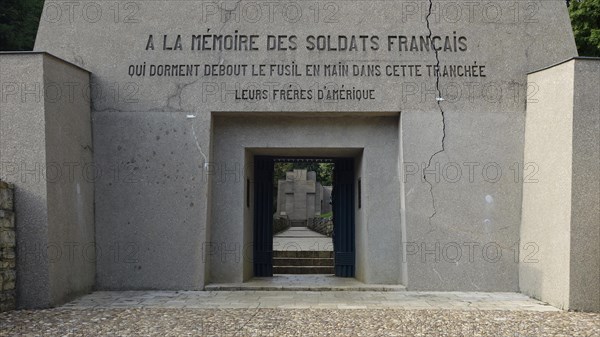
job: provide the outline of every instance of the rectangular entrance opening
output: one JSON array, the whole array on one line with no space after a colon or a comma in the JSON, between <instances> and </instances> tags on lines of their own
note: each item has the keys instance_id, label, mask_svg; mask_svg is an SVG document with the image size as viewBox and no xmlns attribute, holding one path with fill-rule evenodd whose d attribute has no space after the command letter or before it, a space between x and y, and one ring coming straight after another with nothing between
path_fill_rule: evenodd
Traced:
<instances>
[{"instance_id":1,"label":"rectangular entrance opening","mask_svg":"<svg viewBox=\"0 0 600 337\"><path fill-rule=\"evenodd\" d=\"M263 277L275 274L331 274L341 277L355 277L354 159L350 158L290 157L256 156L254 158L254 252L254 276Z\"/></svg>"},{"instance_id":2,"label":"rectangular entrance opening","mask_svg":"<svg viewBox=\"0 0 600 337\"><path fill-rule=\"evenodd\" d=\"M304 158L274 158L274 202L273 229L273 274L334 274L333 225L332 198L334 162L330 159Z\"/></svg>"},{"instance_id":3,"label":"rectangular entrance opening","mask_svg":"<svg viewBox=\"0 0 600 337\"><path fill-rule=\"evenodd\" d=\"M367 284L396 284L399 278L402 256L398 242L402 242L401 225L398 153L399 119L397 115L363 116L359 114L334 113L307 116L303 113L286 114L272 113L257 113L250 116L246 113L217 113L213 115L213 137L211 143L211 161L214 165L206 175L210 190L209 209L207 215L206 237L210 245L206 249L205 279L208 284L241 284L255 282L271 284L282 278L277 277L260 280L259 273L255 273L255 262L261 259L260 252L268 265L272 263L272 230L267 237L271 246L255 254L255 231L254 227L256 199L254 190L263 184L255 176L254 168L256 156L280 158L285 156L334 159L353 158L354 164L353 186L354 191L354 212L347 216L355 216L355 254L348 257L354 264L354 280L328 276L324 277L311 275L303 278L328 278L327 284L347 284L351 281ZM263 216L272 219L277 206L273 203L273 176L268 181L271 191L271 209ZM342 261L345 255L340 250L334 255L335 260ZM361 209L359 206L358 182L361 178ZM298 279L297 275L285 279Z\"/></svg>"}]
</instances>

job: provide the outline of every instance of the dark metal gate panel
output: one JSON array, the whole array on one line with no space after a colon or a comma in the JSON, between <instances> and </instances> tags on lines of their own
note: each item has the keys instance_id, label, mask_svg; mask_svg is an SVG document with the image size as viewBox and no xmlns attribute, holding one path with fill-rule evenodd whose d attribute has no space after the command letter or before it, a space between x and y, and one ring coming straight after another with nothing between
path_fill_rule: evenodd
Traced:
<instances>
[{"instance_id":1,"label":"dark metal gate panel","mask_svg":"<svg viewBox=\"0 0 600 337\"><path fill-rule=\"evenodd\" d=\"M354 277L355 271L355 235L354 200L354 160L350 158L344 158L334 160L333 199L333 210L334 232L333 240L335 255L335 275L341 277Z\"/></svg>"},{"instance_id":2,"label":"dark metal gate panel","mask_svg":"<svg viewBox=\"0 0 600 337\"><path fill-rule=\"evenodd\" d=\"M272 157L262 156L254 156L254 163L254 242L253 256L254 268L254 277L267 277L273 275L273 265L272 261L273 253L273 242L272 238L273 234L273 178L274 162Z\"/></svg>"}]
</instances>

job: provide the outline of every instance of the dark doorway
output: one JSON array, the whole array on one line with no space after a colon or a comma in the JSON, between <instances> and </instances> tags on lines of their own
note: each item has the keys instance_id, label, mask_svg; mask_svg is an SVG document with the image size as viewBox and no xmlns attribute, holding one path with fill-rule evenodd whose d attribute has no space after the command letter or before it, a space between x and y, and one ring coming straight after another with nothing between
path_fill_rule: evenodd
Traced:
<instances>
[{"instance_id":1,"label":"dark doorway","mask_svg":"<svg viewBox=\"0 0 600 337\"><path fill-rule=\"evenodd\" d=\"M354 160L350 158L306 158L262 156L254 156L254 173L255 177L254 192L254 252L254 276L259 277L273 276L273 212L274 185L273 178L275 161L284 159L289 160L330 160L334 162L333 179L332 204L334 228L333 233L334 264L335 275L341 277L354 277L355 271L355 233L354 202Z\"/></svg>"}]
</instances>

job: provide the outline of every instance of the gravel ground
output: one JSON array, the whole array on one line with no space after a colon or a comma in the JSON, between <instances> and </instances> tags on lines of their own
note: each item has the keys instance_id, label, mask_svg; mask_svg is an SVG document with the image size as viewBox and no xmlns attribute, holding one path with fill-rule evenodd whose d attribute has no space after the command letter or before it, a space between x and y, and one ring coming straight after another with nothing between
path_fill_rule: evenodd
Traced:
<instances>
[{"instance_id":1,"label":"gravel ground","mask_svg":"<svg viewBox=\"0 0 600 337\"><path fill-rule=\"evenodd\" d=\"M296 309L170 309L148 308L100 309L60 309L12 311L0 314L0 336L235 336L468 336L600 336L600 314L565 312L424 310L409 310L387 309L362 310Z\"/></svg>"}]
</instances>

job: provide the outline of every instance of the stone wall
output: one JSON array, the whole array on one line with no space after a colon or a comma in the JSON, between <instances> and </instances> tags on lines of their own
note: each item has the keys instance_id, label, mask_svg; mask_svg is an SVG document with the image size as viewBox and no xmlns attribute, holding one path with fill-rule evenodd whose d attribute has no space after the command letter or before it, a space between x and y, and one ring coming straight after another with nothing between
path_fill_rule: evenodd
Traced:
<instances>
[{"instance_id":1,"label":"stone wall","mask_svg":"<svg viewBox=\"0 0 600 337\"><path fill-rule=\"evenodd\" d=\"M15 234L13 206L13 189L12 185L0 181L0 312L11 310L15 309L16 301L16 274L15 251Z\"/></svg>"},{"instance_id":2,"label":"stone wall","mask_svg":"<svg viewBox=\"0 0 600 337\"><path fill-rule=\"evenodd\" d=\"M273 235L284 231L290 228L290 222L287 218L281 217L275 217L273 223Z\"/></svg>"},{"instance_id":3,"label":"stone wall","mask_svg":"<svg viewBox=\"0 0 600 337\"><path fill-rule=\"evenodd\" d=\"M307 222L308 226L308 228L314 231L332 238L333 228L333 222L331 218L312 218Z\"/></svg>"}]
</instances>

